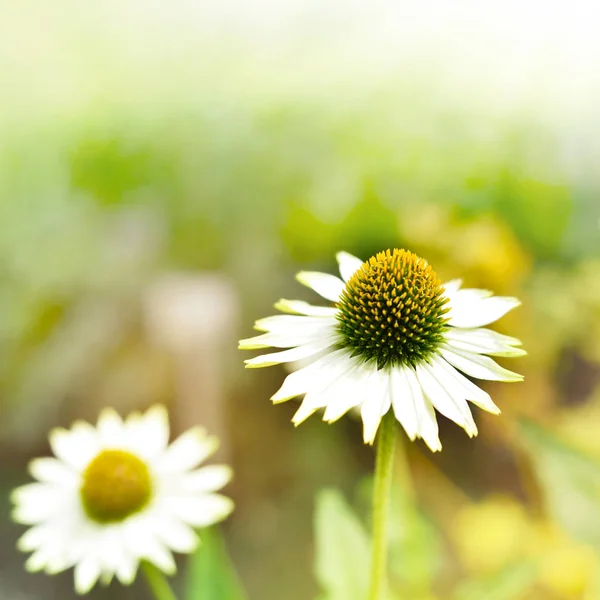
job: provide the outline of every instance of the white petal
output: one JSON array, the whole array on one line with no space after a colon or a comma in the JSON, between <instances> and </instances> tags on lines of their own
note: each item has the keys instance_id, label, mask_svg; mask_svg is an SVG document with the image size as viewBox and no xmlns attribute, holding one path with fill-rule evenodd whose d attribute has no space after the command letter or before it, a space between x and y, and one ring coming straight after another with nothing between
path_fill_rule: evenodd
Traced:
<instances>
[{"instance_id":1,"label":"white petal","mask_svg":"<svg viewBox=\"0 0 600 600\"><path fill-rule=\"evenodd\" d=\"M323 418L324 421L331 423L339 419L351 409L363 403L368 394L367 388L370 373L359 365L353 365L330 389L330 395Z\"/></svg>"},{"instance_id":2,"label":"white petal","mask_svg":"<svg viewBox=\"0 0 600 600\"><path fill-rule=\"evenodd\" d=\"M307 394L299 410L293 417L293 422L296 426L305 420L319 408L335 405L337 396L342 394L342 401L346 401L347 397L345 393L347 389L346 382L348 380L350 372L355 369L355 363L347 352L343 352L338 358L327 366L327 371L314 375L314 379L318 382ZM331 420L329 415L326 420Z\"/></svg>"},{"instance_id":3,"label":"white petal","mask_svg":"<svg viewBox=\"0 0 600 600\"><path fill-rule=\"evenodd\" d=\"M125 436L124 443L129 448L137 455L146 459L151 459L164 452L168 444L170 431L168 413L165 407L161 405L156 405L148 409L144 415L137 413L130 414L125 423Z\"/></svg>"},{"instance_id":4,"label":"white petal","mask_svg":"<svg viewBox=\"0 0 600 600\"><path fill-rule=\"evenodd\" d=\"M31 552L45 545L47 542L52 540L52 536L57 534L56 530L44 523L42 524L33 526L22 535L17 542L17 548L23 552Z\"/></svg>"},{"instance_id":5,"label":"white petal","mask_svg":"<svg viewBox=\"0 0 600 600\"><path fill-rule=\"evenodd\" d=\"M485 296L490 293L484 290L465 289L449 293L446 289L446 296L450 299L449 306L450 310L447 315L450 325L454 327L469 328L481 327L496 321L512 309L522 304L518 299L510 297Z\"/></svg>"},{"instance_id":6,"label":"white petal","mask_svg":"<svg viewBox=\"0 0 600 600\"><path fill-rule=\"evenodd\" d=\"M45 571L47 574L52 575L59 573L73 566L73 562L69 560L67 554L63 551L58 551L56 548L49 558L46 564Z\"/></svg>"},{"instance_id":7,"label":"white petal","mask_svg":"<svg viewBox=\"0 0 600 600\"><path fill-rule=\"evenodd\" d=\"M322 317L335 316L339 310L334 307L329 307L315 306L303 301L281 299L275 304L275 308L282 312L309 316Z\"/></svg>"},{"instance_id":8,"label":"white petal","mask_svg":"<svg viewBox=\"0 0 600 600\"><path fill-rule=\"evenodd\" d=\"M421 405L420 416L419 435L425 442L432 452L442 451L442 445L439 436L439 428L434 409L430 402L424 397Z\"/></svg>"},{"instance_id":9,"label":"white petal","mask_svg":"<svg viewBox=\"0 0 600 600\"><path fill-rule=\"evenodd\" d=\"M307 366L301 368L287 376L281 387L270 399L276 403L285 401L297 396L318 388L322 385L321 374L330 369L331 365L336 363L344 358L349 353L345 350L341 349L328 353Z\"/></svg>"},{"instance_id":10,"label":"white petal","mask_svg":"<svg viewBox=\"0 0 600 600\"><path fill-rule=\"evenodd\" d=\"M317 410L326 406L331 398L329 391L329 387L337 380L343 377L352 367L353 363L347 350L341 349L330 354L320 359L318 369L313 369L310 373L310 386L300 407L293 417L292 422L297 426L308 418ZM306 381L306 372L304 375Z\"/></svg>"},{"instance_id":11,"label":"white petal","mask_svg":"<svg viewBox=\"0 0 600 600\"><path fill-rule=\"evenodd\" d=\"M145 544L143 557L152 563L166 574L171 575L175 574L176 570L176 565L171 551L162 543L155 539Z\"/></svg>"},{"instance_id":12,"label":"white petal","mask_svg":"<svg viewBox=\"0 0 600 600\"><path fill-rule=\"evenodd\" d=\"M43 570L48 562L52 556L52 550L47 546L45 546L39 550L35 551L27 560L25 564L25 568L28 572L33 573Z\"/></svg>"},{"instance_id":13,"label":"white petal","mask_svg":"<svg viewBox=\"0 0 600 600\"><path fill-rule=\"evenodd\" d=\"M409 382L407 373L408 367L396 367L391 370L390 375L389 389L393 408L396 419L401 423L411 441L416 438L419 431L419 424L418 415L413 396L412 389Z\"/></svg>"},{"instance_id":14,"label":"white petal","mask_svg":"<svg viewBox=\"0 0 600 600\"><path fill-rule=\"evenodd\" d=\"M172 576L176 571L176 566L171 552L163 543L159 541L151 531L151 525L152 521L142 517L137 519L131 519L126 522L124 528L124 541L131 556L140 559L146 559L167 574Z\"/></svg>"},{"instance_id":15,"label":"white petal","mask_svg":"<svg viewBox=\"0 0 600 600\"><path fill-rule=\"evenodd\" d=\"M335 319L330 316L323 317L323 316L316 317L295 315L274 315L260 319L255 322L255 329L261 331L280 334L300 333L307 330L311 331L318 332L325 326L335 324Z\"/></svg>"},{"instance_id":16,"label":"white petal","mask_svg":"<svg viewBox=\"0 0 600 600\"><path fill-rule=\"evenodd\" d=\"M75 571L74 575L75 583L75 589L78 594L85 594L90 591L98 579L101 573L100 561L94 557L88 557L75 566Z\"/></svg>"},{"instance_id":17,"label":"white petal","mask_svg":"<svg viewBox=\"0 0 600 600\"><path fill-rule=\"evenodd\" d=\"M320 394L309 392L302 401L299 408L292 417L292 423L296 426L298 426L311 416L318 410L325 407L327 402L326 397Z\"/></svg>"},{"instance_id":18,"label":"white petal","mask_svg":"<svg viewBox=\"0 0 600 600\"><path fill-rule=\"evenodd\" d=\"M12 518L17 522L24 524L36 524L46 520L61 510L65 506L66 497L61 487L52 484L32 483L20 487L14 490L11 495L11 499L16 506L12 514Z\"/></svg>"},{"instance_id":19,"label":"white petal","mask_svg":"<svg viewBox=\"0 0 600 600\"><path fill-rule=\"evenodd\" d=\"M296 278L299 282L313 290L323 297L333 302L337 302L346 284L337 277L329 274L317 272L299 272Z\"/></svg>"},{"instance_id":20,"label":"white petal","mask_svg":"<svg viewBox=\"0 0 600 600\"><path fill-rule=\"evenodd\" d=\"M312 356L334 345L337 341L337 337L329 336L317 342L314 342L279 352L259 356L245 361L246 368L257 368L271 366L283 363L291 362Z\"/></svg>"},{"instance_id":21,"label":"white petal","mask_svg":"<svg viewBox=\"0 0 600 600\"><path fill-rule=\"evenodd\" d=\"M319 318L321 322L315 323L308 323L302 326L290 328L288 331L275 332L270 332L250 338L239 341L238 349L247 350L257 349L271 347L288 348L305 344L318 342L324 338L329 337L335 332L336 326L335 319L325 318Z\"/></svg>"},{"instance_id":22,"label":"white petal","mask_svg":"<svg viewBox=\"0 0 600 600\"><path fill-rule=\"evenodd\" d=\"M361 408L361 416L363 423L363 433L364 443L373 444L382 417L389 409L391 405L391 401L389 391L389 379L386 372L374 370L370 375L368 383L369 395L363 402Z\"/></svg>"},{"instance_id":23,"label":"white petal","mask_svg":"<svg viewBox=\"0 0 600 600\"><path fill-rule=\"evenodd\" d=\"M167 514L158 514L154 520L153 527L155 533L163 544L175 552L186 553L192 553L197 547L200 540L192 528L177 518L173 517Z\"/></svg>"},{"instance_id":24,"label":"white petal","mask_svg":"<svg viewBox=\"0 0 600 600\"><path fill-rule=\"evenodd\" d=\"M53 453L62 461L79 471L83 470L100 450L99 439L95 428L88 424L82 422L78 422L73 425L70 431L60 428L53 429L50 433L49 438L50 443Z\"/></svg>"},{"instance_id":25,"label":"white petal","mask_svg":"<svg viewBox=\"0 0 600 600\"><path fill-rule=\"evenodd\" d=\"M110 448L122 446L125 440L125 428L122 419L114 409L107 407L101 411L97 424L97 431L102 445L106 448Z\"/></svg>"},{"instance_id":26,"label":"white petal","mask_svg":"<svg viewBox=\"0 0 600 600\"><path fill-rule=\"evenodd\" d=\"M439 438L439 430L435 412L431 404L424 395L420 384L417 378L416 373L412 367L406 367L404 373L410 388L418 421L418 431L417 436L422 438L428 446L434 452L439 451L442 447Z\"/></svg>"},{"instance_id":27,"label":"white petal","mask_svg":"<svg viewBox=\"0 0 600 600\"><path fill-rule=\"evenodd\" d=\"M205 527L211 525L224 519L231 513L234 507L233 500L215 493L201 497L177 497L165 499L165 503L169 508L170 511L187 524L196 527Z\"/></svg>"},{"instance_id":28,"label":"white petal","mask_svg":"<svg viewBox=\"0 0 600 600\"><path fill-rule=\"evenodd\" d=\"M487 354L495 356L516 357L526 355L526 351L515 347L521 345L521 341L516 338L510 337L485 328L465 329L450 327L444 334L447 344L451 347L464 351L482 354Z\"/></svg>"},{"instance_id":29,"label":"white petal","mask_svg":"<svg viewBox=\"0 0 600 600\"><path fill-rule=\"evenodd\" d=\"M447 294L448 295L454 292L458 291L458 290L462 284L462 280L460 279L455 279L443 284L443 286Z\"/></svg>"},{"instance_id":30,"label":"white petal","mask_svg":"<svg viewBox=\"0 0 600 600\"><path fill-rule=\"evenodd\" d=\"M451 378L454 384L461 393L463 398L472 402L481 408L494 414L499 414L501 411L492 400L489 394L470 381L442 358L435 356L434 361L439 372L444 371L447 377Z\"/></svg>"},{"instance_id":31,"label":"white petal","mask_svg":"<svg viewBox=\"0 0 600 600\"><path fill-rule=\"evenodd\" d=\"M477 428L475 424L469 408L465 400L459 395L457 396L453 395L454 389L448 389L444 387L438 379L435 368L426 364L416 366L416 371L419 382L425 394L434 407L442 414L464 428L467 433L470 437L477 435Z\"/></svg>"},{"instance_id":32,"label":"white petal","mask_svg":"<svg viewBox=\"0 0 600 600\"><path fill-rule=\"evenodd\" d=\"M339 265L340 273L344 281L347 283L354 273L363 265L363 261L347 252L342 251L335 254Z\"/></svg>"},{"instance_id":33,"label":"white petal","mask_svg":"<svg viewBox=\"0 0 600 600\"><path fill-rule=\"evenodd\" d=\"M214 492L222 488L229 483L232 477L232 470L229 466L223 465L210 465L184 475L181 487L182 490L189 493L208 492Z\"/></svg>"},{"instance_id":34,"label":"white petal","mask_svg":"<svg viewBox=\"0 0 600 600\"><path fill-rule=\"evenodd\" d=\"M200 427L194 427L181 435L169 446L162 456L157 459L155 467L158 472L181 472L195 468L200 463L213 453L218 448L218 438L212 436L208 436L205 430Z\"/></svg>"},{"instance_id":35,"label":"white petal","mask_svg":"<svg viewBox=\"0 0 600 600\"><path fill-rule=\"evenodd\" d=\"M124 552L123 556L117 565L115 573L120 583L126 586L132 584L135 579L138 565L138 560L132 556L129 552Z\"/></svg>"},{"instance_id":36,"label":"white petal","mask_svg":"<svg viewBox=\"0 0 600 600\"><path fill-rule=\"evenodd\" d=\"M29 467L29 471L32 476L42 482L59 484L69 486L76 485L79 480L79 475L75 470L64 463L54 458L48 457L31 460Z\"/></svg>"},{"instance_id":37,"label":"white petal","mask_svg":"<svg viewBox=\"0 0 600 600\"><path fill-rule=\"evenodd\" d=\"M480 379L514 382L523 380L522 376L501 367L490 358L476 354L460 351L454 348L451 349L445 345L439 351L445 360L458 369L472 377Z\"/></svg>"}]
</instances>

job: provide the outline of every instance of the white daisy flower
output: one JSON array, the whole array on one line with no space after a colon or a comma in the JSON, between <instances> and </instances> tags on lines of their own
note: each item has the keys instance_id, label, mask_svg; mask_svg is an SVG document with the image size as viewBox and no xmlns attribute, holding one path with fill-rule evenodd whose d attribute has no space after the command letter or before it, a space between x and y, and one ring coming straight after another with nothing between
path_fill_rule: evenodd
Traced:
<instances>
[{"instance_id":1,"label":"white daisy flower","mask_svg":"<svg viewBox=\"0 0 600 600\"><path fill-rule=\"evenodd\" d=\"M88 592L99 579L106 584L115 576L123 585L131 584L135 578L138 565L141 559L151 563L167 574L174 574L176 566L171 551L191 553L199 543L194 528L205 527L223 519L233 510L232 500L215 493L231 479L230 467L220 465L195 468L218 447L218 440L198 427L192 428L168 446L169 428L167 410L161 406L154 406L144 414L133 413L124 422L113 409L104 409L95 428L88 423L76 422L70 430L56 429L50 433L50 443L56 458L39 458L30 462L30 472L38 482L25 485L13 491L14 521L32 526L18 541L19 550L32 553L26 563L26 569L54 574L74 566L75 590L81 594Z\"/></svg>"},{"instance_id":2,"label":"white daisy flower","mask_svg":"<svg viewBox=\"0 0 600 600\"><path fill-rule=\"evenodd\" d=\"M476 289L460 289L460 280L442 284L427 261L408 251L395 249L379 253L365 262L345 252L337 254L341 277L317 272L300 272L296 279L335 305L315 306L302 301L281 300L274 306L286 314L260 319L254 326L264 334L240 342L239 349L288 348L282 351L263 355L244 361L249 369L308 359L312 362L287 376L282 386L271 398L276 403L306 394L292 421L296 426L318 410L324 408L323 420L333 422L353 408L359 408L363 422L365 443L373 443L381 419L391 408L411 440L422 438L433 452L441 449L434 408L461 426L472 437L478 433L467 400L496 415L500 411L488 394L465 377L510 382L521 381L523 377L500 366L490 356L517 357L525 354L518 339L484 328L520 304L516 298L492 296L492 292Z\"/></svg>"}]
</instances>

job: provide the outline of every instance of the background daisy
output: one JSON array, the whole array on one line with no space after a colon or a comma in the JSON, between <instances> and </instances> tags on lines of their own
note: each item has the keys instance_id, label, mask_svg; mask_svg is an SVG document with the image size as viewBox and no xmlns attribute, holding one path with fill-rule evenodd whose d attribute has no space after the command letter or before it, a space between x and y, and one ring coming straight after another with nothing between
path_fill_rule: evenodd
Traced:
<instances>
[{"instance_id":1,"label":"background daisy","mask_svg":"<svg viewBox=\"0 0 600 600\"><path fill-rule=\"evenodd\" d=\"M147 561L168 575L176 572L172 552L191 553L199 541L194 529L207 526L224 519L233 509L233 501L217 493L231 478L231 468L221 465L196 468L217 449L218 441L199 427L191 428L168 446L169 428L167 410L156 405L144 414L132 413L124 422L113 409L103 409L96 426L77 421L69 430L55 428L49 436L55 458L39 458L30 463L30 472L38 482L19 487L12 493L14 521L32 526L18 541L19 550L32 553L25 565L29 571L44 571L50 575L74 566L75 590L81 594L88 592L99 578L105 585L115 576L124 585L132 584L140 561Z\"/></svg>"}]
</instances>

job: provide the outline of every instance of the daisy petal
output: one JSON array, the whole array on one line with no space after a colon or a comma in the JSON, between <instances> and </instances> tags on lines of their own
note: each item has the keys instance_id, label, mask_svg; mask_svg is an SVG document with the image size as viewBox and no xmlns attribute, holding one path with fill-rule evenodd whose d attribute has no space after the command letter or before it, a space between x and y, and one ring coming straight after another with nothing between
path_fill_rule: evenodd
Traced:
<instances>
[{"instance_id":1,"label":"daisy petal","mask_svg":"<svg viewBox=\"0 0 600 600\"><path fill-rule=\"evenodd\" d=\"M178 519L164 514L159 514L154 521L153 530L164 545L176 552L185 553L192 553L197 547L200 540L192 528Z\"/></svg>"},{"instance_id":2,"label":"daisy petal","mask_svg":"<svg viewBox=\"0 0 600 600\"><path fill-rule=\"evenodd\" d=\"M459 290L459 289L462 284L462 280L460 279L455 279L450 281L443 284L443 286L447 294L450 294Z\"/></svg>"},{"instance_id":3,"label":"daisy petal","mask_svg":"<svg viewBox=\"0 0 600 600\"><path fill-rule=\"evenodd\" d=\"M79 422L74 424L70 431L60 428L56 428L51 431L49 437L51 448L56 457L63 462L79 471L83 470L87 465L99 451L100 447L99 439L95 429L90 424Z\"/></svg>"},{"instance_id":4,"label":"daisy petal","mask_svg":"<svg viewBox=\"0 0 600 600\"><path fill-rule=\"evenodd\" d=\"M57 531L56 531L45 523L34 526L23 534L19 539L17 543L17 548L23 552L30 552L40 548L53 539L53 537L57 535Z\"/></svg>"},{"instance_id":5,"label":"daisy petal","mask_svg":"<svg viewBox=\"0 0 600 600\"><path fill-rule=\"evenodd\" d=\"M264 334L250 338L239 341L238 349L249 350L271 347L288 348L305 344L317 342L325 337L329 337L334 333L335 323L335 319L320 318L318 323L307 323L298 327L291 328L287 331L273 332L268 332Z\"/></svg>"},{"instance_id":6,"label":"daisy petal","mask_svg":"<svg viewBox=\"0 0 600 600\"><path fill-rule=\"evenodd\" d=\"M409 438L413 440L417 437L418 429L418 417L417 412L413 398L412 390L406 372L408 367L399 367L391 369L389 386L391 399L394 412L396 418L404 428Z\"/></svg>"},{"instance_id":7,"label":"daisy petal","mask_svg":"<svg viewBox=\"0 0 600 600\"><path fill-rule=\"evenodd\" d=\"M282 312L310 316L322 317L335 316L337 312L337 309L333 307L329 307L315 306L303 301L281 299L275 304L275 308Z\"/></svg>"},{"instance_id":8,"label":"daisy petal","mask_svg":"<svg viewBox=\"0 0 600 600\"><path fill-rule=\"evenodd\" d=\"M346 355L347 351L342 349L331 352L305 367L301 368L287 376L281 387L270 399L275 403L283 402L292 398L310 391L322 385L322 381L319 376L320 372Z\"/></svg>"},{"instance_id":9,"label":"daisy petal","mask_svg":"<svg viewBox=\"0 0 600 600\"><path fill-rule=\"evenodd\" d=\"M93 557L88 557L76 565L74 574L75 582L75 589L77 593L82 595L88 593L92 588L100 576L101 572L100 561Z\"/></svg>"},{"instance_id":10,"label":"daisy petal","mask_svg":"<svg viewBox=\"0 0 600 600\"><path fill-rule=\"evenodd\" d=\"M55 458L46 457L32 460L29 464L29 472L34 478L42 482L69 485L77 484L78 480L78 475L76 471Z\"/></svg>"},{"instance_id":11,"label":"daisy petal","mask_svg":"<svg viewBox=\"0 0 600 600\"><path fill-rule=\"evenodd\" d=\"M336 323L330 316L323 317L323 316L316 317L296 315L275 315L260 319L255 322L255 329L261 331L279 334L294 333L302 332L308 329L317 333L325 326Z\"/></svg>"},{"instance_id":12,"label":"daisy petal","mask_svg":"<svg viewBox=\"0 0 600 600\"><path fill-rule=\"evenodd\" d=\"M470 381L441 357L437 357L433 359L436 366L437 372L445 372L446 376L453 380L448 384L457 386L457 392L459 388L463 398L470 401L490 413L498 415L501 411L492 400L489 394Z\"/></svg>"},{"instance_id":13,"label":"daisy petal","mask_svg":"<svg viewBox=\"0 0 600 600\"><path fill-rule=\"evenodd\" d=\"M45 569L47 562L51 559L52 553L48 546L44 546L39 550L35 551L27 560L25 564L25 569L30 573L35 573Z\"/></svg>"},{"instance_id":14,"label":"daisy petal","mask_svg":"<svg viewBox=\"0 0 600 600\"><path fill-rule=\"evenodd\" d=\"M451 349L447 346L443 346L440 351L444 359L456 368L470 376L479 379L513 382L524 380L522 376L501 367L492 359L488 357L462 351L453 348Z\"/></svg>"},{"instance_id":15,"label":"daisy petal","mask_svg":"<svg viewBox=\"0 0 600 600\"><path fill-rule=\"evenodd\" d=\"M61 488L52 484L38 483L31 483L15 489L11 495L11 499L16 506L12 515L13 520L20 523L33 525L44 521L60 510L65 503Z\"/></svg>"},{"instance_id":16,"label":"daisy petal","mask_svg":"<svg viewBox=\"0 0 600 600\"><path fill-rule=\"evenodd\" d=\"M233 501L227 497L216 494L212 494L202 497L178 497L170 498L165 501L168 506L170 511L184 522L194 527L204 527L220 521L227 517L232 511L234 507Z\"/></svg>"},{"instance_id":17,"label":"daisy petal","mask_svg":"<svg viewBox=\"0 0 600 600\"><path fill-rule=\"evenodd\" d=\"M335 422L351 409L362 404L366 396L366 385L368 377L364 370L355 365L351 365L350 369L330 389L330 398L327 404L325 412L323 416L323 420L329 423Z\"/></svg>"},{"instance_id":18,"label":"daisy petal","mask_svg":"<svg viewBox=\"0 0 600 600\"><path fill-rule=\"evenodd\" d=\"M156 537L149 529L148 524L144 518L136 518L125 522L124 531L124 542L128 551L131 555L140 559L146 559L165 573L172 576L176 571L176 566L171 552Z\"/></svg>"},{"instance_id":19,"label":"daisy petal","mask_svg":"<svg viewBox=\"0 0 600 600\"><path fill-rule=\"evenodd\" d=\"M296 277L299 282L313 290L323 297L333 302L337 302L345 286L344 282L337 277L329 274L317 272L299 272Z\"/></svg>"},{"instance_id":20,"label":"daisy petal","mask_svg":"<svg viewBox=\"0 0 600 600\"><path fill-rule=\"evenodd\" d=\"M336 256L339 266L341 277L347 283L354 273L363 265L363 261L347 252L341 251L336 254Z\"/></svg>"},{"instance_id":21,"label":"daisy petal","mask_svg":"<svg viewBox=\"0 0 600 600\"><path fill-rule=\"evenodd\" d=\"M120 416L113 408L107 407L101 411L97 424L97 431L102 445L106 448L112 448L122 445L124 438L125 430L123 422Z\"/></svg>"},{"instance_id":22,"label":"daisy petal","mask_svg":"<svg viewBox=\"0 0 600 600\"><path fill-rule=\"evenodd\" d=\"M296 426L303 422L316 411L321 408L326 407L331 400L334 393L330 388L334 383L339 380L353 367L353 363L346 350L340 350L321 359L319 369L311 371L311 379L310 388L305 397L300 407L293 417L292 421Z\"/></svg>"},{"instance_id":23,"label":"daisy petal","mask_svg":"<svg viewBox=\"0 0 600 600\"><path fill-rule=\"evenodd\" d=\"M521 345L521 341L516 338L506 336L491 330L483 328L472 329L448 328L444 335L446 342L449 346L463 351L496 356L513 357L523 356L527 354L526 350L516 347Z\"/></svg>"},{"instance_id":24,"label":"daisy petal","mask_svg":"<svg viewBox=\"0 0 600 600\"><path fill-rule=\"evenodd\" d=\"M153 458L165 450L168 444L170 430L167 411L165 407L161 405L155 405L148 410L145 415L138 413L131 413L125 422L124 444L136 454L148 460Z\"/></svg>"},{"instance_id":25,"label":"daisy petal","mask_svg":"<svg viewBox=\"0 0 600 600\"><path fill-rule=\"evenodd\" d=\"M469 408L465 400L459 395L454 394L455 391L454 386L450 389L446 387L438 380L437 371L429 365L425 364L416 368L417 377L425 394L433 406L442 414L464 428L467 433L470 437L477 435L477 428Z\"/></svg>"},{"instance_id":26,"label":"daisy petal","mask_svg":"<svg viewBox=\"0 0 600 600\"><path fill-rule=\"evenodd\" d=\"M216 450L218 446L218 439L212 436L208 436L205 430L200 427L194 427L181 435L169 446L162 456L158 458L155 464L155 468L160 472L183 472L195 468L198 464L202 462Z\"/></svg>"},{"instance_id":27,"label":"daisy petal","mask_svg":"<svg viewBox=\"0 0 600 600\"><path fill-rule=\"evenodd\" d=\"M312 356L330 347L336 343L337 339L332 336L321 340L279 352L259 356L245 361L246 368L258 368L270 366L283 363L292 362Z\"/></svg>"},{"instance_id":28,"label":"daisy petal","mask_svg":"<svg viewBox=\"0 0 600 600\"><path fill-rule=\"evenodd\" d=\"M388 378L384 372L380 371L372 371L368 384L370 396L364 400L361 407L361 417L363 421L363 433L364 443L373 444L382 416L389 410L391 403L388 385L389 383Z\"/></svg>"},{"instance_id":29,"label":"daisy petal","mask_svg":"<svg viewBox=\"0 0 600 600\"><path fill-rule=\"evenodd\" d=\"M118 562L115 573L120 583L126 586L131 585L135 579L138 565L138 560L133 557L130 553L124 552L120 561Z\"/></svg>"},{"instance_id":30,"label":"daisy petal","mask_svg":"<svg viewBox=\"0 0 600 600\"><path fill-rule=\"evenodd\" d=\"M325 407L327 403L327 399L321 394L311 392L307 393L300 406L292 418L292 422L295 426L299 425L311 416L318 410Z\"/></svg>"},{"instance_id":31,"label":"daisy petal","mask_svg":"<svg viewBox=\"0 0 600 600\"><path fill-rule=\"evenodd\" d=\"M432 451L440 451L442 447L439 438L439 429L434 409L430 402L424 397L422 388L417 378L415 370L411 367L406 367L404 373L409 385L414 405L418 420L418 437L422 438Z\"/></svg>"},{"instance_id":32,"label":"daisy petal","mask_svg":"<svg viewBox=\"0 0 600 600\"><path fill-rule=\"evenodd\" d=\"M217 491L229 483L232 477L232 470L229 466L221 465L209 465L198 470L187 473L183 479L182 490L189 493L197 493L201 492L205 493Z\"/></svg>"},{"instance_id":33,"label":"daisy petal","mask_svg":"<svg viewBox=\"0 0 600 600\"><path fill-rule=\"evenodd\" d=\"M450 300L449 304L450 310L447 315L449 319L448 324L453 327L472 328L485 326L499 319L508 312L521 304L518 299L510 297L483 297L484 290L476 290L466 289L451 293L445 292Z\"/></svg>"}]
</instances>

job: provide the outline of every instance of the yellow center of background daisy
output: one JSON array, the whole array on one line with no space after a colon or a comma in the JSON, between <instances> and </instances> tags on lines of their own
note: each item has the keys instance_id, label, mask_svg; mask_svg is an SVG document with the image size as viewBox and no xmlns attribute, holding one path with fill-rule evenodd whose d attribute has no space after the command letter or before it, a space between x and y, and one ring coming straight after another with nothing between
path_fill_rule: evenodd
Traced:
<instances>
[{"instance_id":1,"label":"yellow center of background daisy","mask_svg":"<svg viewBox=\"0 0 600 600\"><path fill-rule=\"evenodd\" d=\"M93 459L84 472L81 490L81 499L86 512L91 519L100 523L120 522L145 507L150 500L152 491L151 478L146 464L134 455L128 452L120 450L104 450Z\"/></svg>"},{"instance_id":2,"label":"yellow center of background daisy","mask_svg":"<svg viewBox=\"0 0 600 600\"><path fill-rule=\"evenodd\" d=\"M396 364L414 365L428 359L442 341L442 334L446 326L447 299L443 294L442 284L426 260L408 251L395 249L379 253L364 263L349 280L339 300L337 318L344 345L366 360L376 362L378 368Z\"/></svg>"}]
</instances>

